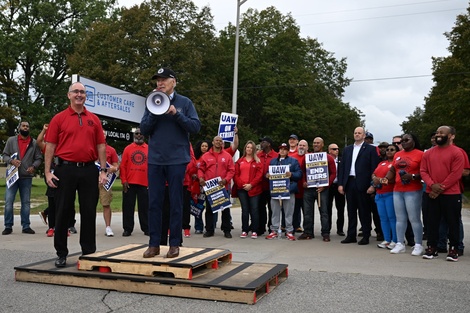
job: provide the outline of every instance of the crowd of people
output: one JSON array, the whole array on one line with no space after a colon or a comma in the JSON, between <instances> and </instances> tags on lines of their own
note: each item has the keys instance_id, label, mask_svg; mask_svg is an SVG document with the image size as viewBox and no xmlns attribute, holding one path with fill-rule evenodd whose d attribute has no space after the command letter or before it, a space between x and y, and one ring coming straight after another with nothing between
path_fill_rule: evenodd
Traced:
<instances>
[{"instance_id":1,"label":"crowd of people","mask_svg":"<svg viewBox=\"0 0 470 313\"><path fill-rule=\"evenodd\" d=\"M234 162L233 158L238 148L238 130L235 126L233 143L226 149L220 136L191 145L188 135L197 133L201 126L195 107L189 98L176 93L176 75L170 68L160 68L152 78L156 81L156 89L168 95L170 105L167 114L155 115L146 109L139 128L134 130L134 142L125 147L120 163L115 149L108 145L99 118L84 107L86 89L80 82L71 84L68 94L70 105L46 124L36 140L30 138L28 121L21 122L18 135L9 138L3 152L5 162L18 169L18 178L6 190L4 229L1 235L10 235L14 229L13 202L18 189L21 197L21 222L23 234L34 234L29 218L32 180L36 170L44 158L48 201L48 209L39 215L49 227L46 235L53 238L57 254L56 267L65 267L68 253L67 238L75 228L75 200L77 193L81 220L80 243L83 255L96 252L96 207L100 199L106 228L105 236L114 236L111 226L111 209L112 189L104 188L110 175L119 172L122 186L122 237L131 236L134 230L134 215L136 203L141 231L149 237L148 249L142 254L145 259L160 255L160 245L170 245L166 258L178 257L183 238L191 237L191 208L204 194L203 187L207 181L219 177L219 186L238 199L241 207L241 223L240 238L273 239L283 236L290 241L315 239L315 208L318 208L321 228L318 232L325 243L330 242L333 224L338 236L343 236L342 244L368 245L374 229L378 242L377 247L390 250L391 254L406 253L406 245L412 247L411 255L433 260L440 253L447 253L446 261L457 261L464 251L461 215L463 187L462 177L470 174L470 164L466 152L454 144L456 133L454 127L440 126L431 136L431 148L423 151L418 140L413 134L392 137L392 143L382 142L377 147L373 145L373 135L360 126L354 129L354 143L345 147L341 154L337 143L330 143L326 151L324 138L314 137L311 151L307 141L292 133L286 142L276 146L270 137L260 138L258 144L250 139L245 143L239 159ZM232 218L230 208L225 208L220 214L213 212L210 202L205 200L205 213L194 218L194 233L209 238L215 236L218 216L221 215L221 229L225 238L232 238ZM315 153L326 152L325 164L326 185L309 185L306 156ZM288 194L283 199L271 197L269 166L287 166ZM333 207L337 210L335 224L333 218ZM344 217L346 207L347 225Z\"/></svg>"}]
</instances>

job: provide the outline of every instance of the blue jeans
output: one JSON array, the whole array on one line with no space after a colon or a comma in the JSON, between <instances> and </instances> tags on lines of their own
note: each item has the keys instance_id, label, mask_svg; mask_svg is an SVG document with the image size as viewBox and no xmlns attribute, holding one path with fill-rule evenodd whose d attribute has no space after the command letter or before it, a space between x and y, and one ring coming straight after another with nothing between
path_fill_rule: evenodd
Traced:
<instances>
[{"instance_id":1,"label":"blue jeans","mask_svg":"<svg viewBox=\"0 0 470 313\"><path fill-rule=\"evenodd\" d=\"M19 190L21 202L21 206L20 213L22 229L30 228L30 201L32 182L32 178L20 178L11 186L5 190L5 203L4 220L4 224L5 228L12 228L14 224L14 219L13 206L17 191Z\"/></svg>"},{"instance_id":2,"label":"blue jeans","mask_svg":"<svg viewBox=\"0 0 470 313\"><path fill-rule=\"evenodd\" d=\"M304 188L303 207L304 221L303 225L304 229L304 233L310 235L314 235L313 224L314 226L314 213L315 201L318 197L317 188ZM320 207L319 207L321 226L321 235L329 235L331 226L328 211L328 193L329 191L327 187L320 194Z\"/></svg>"},{"instance_id":3,"label":"blue jeans","mask_svg":"<svg viewBox=\"0 0 470 313\"><path fill-rule=\"evenodd\" d=\"M384 240L389 242L394 241L392 242L397 242L396 219L393 201L393 192L390 192L382 194L376 194L375 200L380 218L382 231L383 232Z\"/></svg>"},{"instance_id":4,"label":"blue jeans","mask_svg":"<svg viewBox=\"0 0 470 313\"><path fill-rule=\"evenodd\" d=\"M407 218L410 221L415 238L415 244L422 244L422 240L423 228L421 218L421 213L422 191L418 190L419 191L401 192L393 192L393 200L397 222L396 224L397 234L397 242L404 243L404 239L407 226Z\"/></svg>"},{"instance_id":5,"label":"blue jeans","mask_svg":"<svg viewBox=\"0 0 470 313\"><path fill-rule=\"evenodd\" d=\"M242 231L247 233L251 230L253 232L257 232L259 227L259 215L258 211L259 195L254 196L250 197L247 191L243 189L239 189L238 194L242 212ZM251 216L251 228L249 221Z\"/></svg>"}]
</instances>

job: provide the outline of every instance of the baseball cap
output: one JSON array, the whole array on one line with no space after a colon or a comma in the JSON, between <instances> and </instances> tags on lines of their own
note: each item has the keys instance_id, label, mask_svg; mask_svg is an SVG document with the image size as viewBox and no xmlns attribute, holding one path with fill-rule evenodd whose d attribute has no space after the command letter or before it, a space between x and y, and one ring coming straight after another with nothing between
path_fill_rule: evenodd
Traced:
<instances>
[{"instance_id":1,"label":"baseball cap","mask_svg":"<svg viewBox=\"0 0 470 313\"><path fill-rule=\"evenodd\" d=\"M176 75L174 71L168 68L159 68L156 73L152 76L152 80L157 78L159 77L168 78L172 78L176 79Z\"/></svg>"},{"instance_id":2,"label":"baseball cap","mask_svg":"<svg viewBox=\"0 0 470 313\"><path fill-rule=\"evenodd\" d=\"M297 140L298 140L298 136L294 134L291 134L289 137L289 139L293 138Z\"/></svg>"},{"instance_id":3,"label":"baseball cap","mask_svg":"<svg viewBox=\"0 0 470 313\"><path fill-rule=\"evenodd\" d=\"M264 137L259 139L260 142L265 141L269 143L270 143L270 144L273 149L274 143L273 145L273 140L269 137Z\"/></svg>"},{"instance_id":4,"label":"baseball cap","mask_svg":"<svg viewBox=\"0 0 470 313\"><path fill-rule=\"evenodd\" d=\"M289 150L289 147L286 143L282 143L278 148L279 149L285 149Z\"/></svg>"},{"instance_id":5,"label":"baseball cap","mask_svg":"<svg viewBox=\"0 0 470 313\"><path fill-rule=\"evenodd\" d=\"M387 142L382 142L378 145L379 149L381 147L388 147L389 145L389 143Z\"/></svg>"},{"instance_id":6,"label":"baseball cap","mask_svg":"<svg viewBox=\"0 0 470 313\"><path fill-rule=\"evenodd\" d=\"M372 133L368 132L366 132L365 137L366 138L372 138L373 140L374 137Z\"/></svg>"}]
</instances>

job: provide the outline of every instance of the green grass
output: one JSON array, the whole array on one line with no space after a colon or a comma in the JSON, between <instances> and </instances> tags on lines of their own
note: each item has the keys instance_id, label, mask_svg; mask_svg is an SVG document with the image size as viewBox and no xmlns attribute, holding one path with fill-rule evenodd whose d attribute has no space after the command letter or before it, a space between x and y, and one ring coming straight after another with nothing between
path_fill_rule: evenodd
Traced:
<instances>
[{"instance_id":1,"label":"green grass","mask_svg":"<svg viewBox=\"0 0 470 313\"><path fill-rule=\"evenodd\" d=\"M46 190L47 189L46 184L43 178L34 178L33 180L31 192L31 209L30 214L36 214L41 211L47 208L47 196L45 196ZM122 188L121 181L117 179L113 185L113 197L112 201L111 206L113 212L120 212L122 205ZM6 187L6 183L4 179L0 179L0 194L2 195L0 201L0 213L3 214L4 206L4 198ZM97 211L102 213L102 207L98 200ZM15 199L15 203L20 201L20 197L18 192ZM78 199L76 197L75 207L78 211Z\"/></svg>"}]
</instances>

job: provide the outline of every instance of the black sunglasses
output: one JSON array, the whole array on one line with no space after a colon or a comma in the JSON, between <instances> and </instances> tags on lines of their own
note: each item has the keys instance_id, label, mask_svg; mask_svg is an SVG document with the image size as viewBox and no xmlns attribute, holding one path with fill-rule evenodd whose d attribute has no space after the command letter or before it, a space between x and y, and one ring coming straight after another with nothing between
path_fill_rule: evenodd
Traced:
<instances>
[{"instance_id":1,"label":"black sunglasses","mask_svg":"<svg viewBox=\"0 0 470 313\"><path fill-rule=\"evenodd\" d=\"M330 148L331 150L335 150L335 151L340 149L338 148Z\"/></svg>"},{"instance_id":2,"label":"black sunglasses","mask_svg":"<svg viewBox=\"0 0 470 313\"><path fill-rule=\"evenodd\" d=\"M401 143L402 141L402 143L405 142L405 143L410 141L412 139L407 138L406 139L402 139Z\"/></svg>"},{"instance_id":3,"label":"black sunglasses","mask_svg":"<svg viewBox=\"0 0 470 313\"><path fill-rule=\"evenodd\" d=\"M388 152L391 151L392 152L396 151L396 149L389 148L385 150Z\"/></svg>"}]
</instances>

